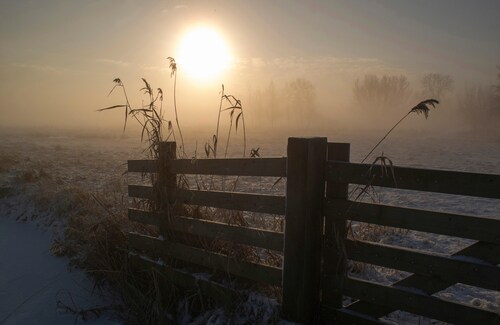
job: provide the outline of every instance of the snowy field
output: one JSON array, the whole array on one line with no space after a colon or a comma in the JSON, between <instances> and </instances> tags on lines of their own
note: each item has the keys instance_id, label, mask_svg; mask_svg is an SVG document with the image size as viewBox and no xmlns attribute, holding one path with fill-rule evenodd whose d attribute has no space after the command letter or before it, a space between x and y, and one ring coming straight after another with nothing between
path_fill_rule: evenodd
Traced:
<instances>
[{"instance_id":1,"label":"snowy field","mask_svg":"<svg viewBox=\"0 0 500 325\"><path fill-rule=\"evenodd\" d=\"M82 191L97 196L113 193L127 205L126 184L130 181L125 173L127 159L143 159L141 142L134 138L111 137L88 133L64 135L18 132L1 134L0 153L0 261L0 324L68 324L79 323L88 318L87 324L107 324L117 322L105 310L117 302L111 293L94 290L93 282L80 271L68 267L66 259L51 255L52 240L60 238L66 224L64 213L71 209L71 198ZM466 137L433 137L406 135L390 139L380 148L396 165L500 174L500 142L499 138L477 139ZM381 203L496 218L500 218L500 202L493 200L392 190L379 190L379 199ZM444 254L450 254L470 245L473 241L409 231L404 233L395 231L379 237L380 242ZM496 311L500 310L500 293L461 285L456 285L438 295ZM328 135L329 141L351 142L351 161L359 162L377 139L371 136L351 134ZM262 156L286 156L286 138L253 137L249 139L249 148L259 148ZM387 284L402 278L407 273L368 266L357 276ZM390 319L397 322L426 324L432 322L404 313L395 313ZM264 183L259 185L264 192L270 191L270 184ZM279 193L285 187L282 183L271 191ZM96 313L90 312L97 306ZM189 324L189 318L182 321Z\"/></svg>"},{"instance_id":2,"label":"snowy field","mask_svg":"<svg viewBox=\"0 0 500 325\"><path fill-rule=\"evenodd\" d=\"M0 267L0 324L73 324L83 320L87 320L86 324L112 324L116 322L106 317L100 317L101 311L92 309L105 305L108 300L107 294L93 289L93 282L82 272L75 270L69 271L66 259L53 256L49 250L51 243L51 237L50 232L39 229L33 224L24 224L3 216L0 220L0 256L2 260ZM87 310L86 314L78 314L78 310Z\"/></svg>"},{"instance_id":3,"label":"snowy field","mask_svg":"<svg viewBox=\"0 0 500 325\"><path fill-rule=\"evenodd\" d=\"M0 324L78 324L84 322L88 324L109 324L120 323L107 316L105 311L117 302L111 293L102 291L95 287L93 281L82 272L69 266L67 259L54 256L51 251L53 239L61 237L65 224L64 213L71 208L72 193L79 193L75 189L97 193L108 187L113 186L124 170L123 162L129 157L133 151L128 144L121 150L116 148L112 141L102 143L100 139L84 139L76 140L68 137L20 136L3 136L0 148L0 268ZM58 202L47 207L48 202Z\"/></svg>"}]
</instances>

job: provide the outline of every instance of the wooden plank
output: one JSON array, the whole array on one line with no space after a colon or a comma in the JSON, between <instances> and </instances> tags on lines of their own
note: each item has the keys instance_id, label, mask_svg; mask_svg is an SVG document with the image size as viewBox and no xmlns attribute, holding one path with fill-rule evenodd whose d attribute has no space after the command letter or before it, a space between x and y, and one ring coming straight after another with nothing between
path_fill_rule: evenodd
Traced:
<instances>
[{"instance_id":1,"label":"wooden plank","mask_svg":"<svg viewBox=\"0 0 500 325\"><path fill-rule=\"evenodd\" d=\"M274 214L281 215L285 215L285 197L281 196L258 194L241 193L237 192L207 191L190 190L178 189L174 195L175 203L182 204L188 204L235 210ZM153 187L141 185L129 185L128 190L129 196L144 199L155 200L155 195Z\"/></svg>"},{"instance_id":2,"label":"wooden plank","mask_svg":"<svg viewBox=\"0 0 500 325\"><path fill-rule=\"evenodd\" d=\"M158 161L156 160L128 160L127 164L128 166L128 172L132 172L151 173L157 173L158 171Z\"/></svg>"},{"instance_id":3,"label":"wooden plank","mask_svg":"<svg viewBox=\"0 0 500 325\"><path fill-rule=\"evenodd\" d=\"M157 212L147 211L139 209L129 208L128 211L128 216L129 220L130 220L142 223L148 225L159 226L160 224L160 214Z\"/></svg>"},{"instance_id":4,"label":"wooden plank","mask_svg":"<svg viewBox=\"0 0 500 325\"><path fill-rule=\"evenodd\" d=\"M500 219L496 219L466 215L446 213L427 210L397 207L388 205L358 202L342 200L328 200L325 205L325 213L334 218L342 216L347 216L350 220L419 231L473 239L488 242L500 244Z\"/></svg>"},{"instance_id":5,"label":"wooden plank","mask_svg":"<svg viewBox=\"0 0 500 325\"><path fill-rule=\"evenodd\" d=\"M374 186L379 186L422 191L443 193L490 198L500 199L500 175L472 173L452 171L410 168L408 167L393 167L396 183L392 178L390 169L388 168L389 175L385 175L381 166L374 166L367 164L359 164L336 161L329 161L327 164L327 178L332 181L359 184L370 184Z\"/></svg>"},{"instance_id":6,"label":"wooden plank","mask_svg":"<svg viewBox=\"0 0 500 325\"><path fill-rule=\"evenodd\" d=\"M455 284L454 282L433 277L431 278L417 274L414 274L393 284L402 287L417 288L430 295L443 290ZM464 256L478 258L492 265L500 264L500 245L482 242L477 242L453 254L452 256ZM363 301L357 301L348 306L349 309L358 312L371 315L378 318L397 310L393 308L385 306L381 306L376 303Z\"/></svg>"},{"instance_id":7,"label":"wooden plank","mask_svg":"<svg viewBox=\"0 0 500 325\"><path fill-rule=\"evenodd\" d=\"M160 192L161 202L157 202L158 206L161 210L170 212L175 202L175 195L177 183L177 178L171 167L172 163L175 162L177 151L176 142L161 142L159 146L159 164L160 168L159 173L159 178L157 188Z\"/></svg>"},{"instance_id":8,"label":"wooden plank","mask_svg":"<svg viewBox=\"0 0 500 325\"><path fill-rule=\"evenodd\" d=\"M286 177L286 157L282 157L280 158L234 158L212 159L178 159L172 162L170 167L173 173L180 174L197 174L220 175L245 176L258 176L281 177Z\"/></svg>"},{"instance_id":9,"label":"wooden plank","mask_svg":"<svg viewBox=\"0 0 500 325\"><path fill-rule=\"evenodd\" d=\"M128 193L129 197L133 197L143 199L154 200L155 198L154 191L152 186L136 185L128 185Z\"/></svg>"},{"instance_id":10,"label":"wooden plank","mask_svg":"<svg viewBox=\"0 0 500 325\"><path fill-rule=\"evenodd\" d=\"M237 303L244 299L244 294L236 290L230 288L219 283L198 277L194 277L191 273L174 268L162 263L159 263L141 255L131 252L129 255L129 260L133 266L137 268L148 269L152 268L158 271L161 276L157 279L168 281L188 290L199 292L216 300L217 302L227 306Z\"/></svg>"},{"instance_id":11,"label":"wooden plank","mask_svg":"<svg viewBox=\"0 0 500 325\"><path fill-rule=\"evenodd\" d=\"M178 207L175 203L175 197L177 186L177 175L171 171L171 163L177 158L177 147L176 142L159 142L159 158L158 156L159 167L158 180L156 184L153 184L154 188L154 193L156 200L154 200L152 205L154 211L161 211L165 213L166 218L160 218L158 227L160 234L166 237L168 233L171 239L178 238L175 233L169 231L168 227L165 222L168 219L175 215Z\"/></svg>"},{"instance_id":12,"label":"wooden plank","mask_svg":"<svg viewBox=\"0 0 500 325\"><path fill-rule=\"evenodd\" d=\"M279 251L283 251L283 242L284 238L283 233L248 227L244 227L232 225L211 221L179 216L173 216L167 225L168 229L210 238L217 239L253 246ZM160 216L158 213L135 209L129 209L128 212L129 219L147 224L158 226Z\"/></svg>"},{"instance_id":13,"label":"wooden plank","mask_svg":"<svg viewBox=\"0 0 500 325\"><path fill-rule=\"evenodd\" d=\"M349 296L371 302L391 307L398 310L402 310L435 319L456 324L497 324L499 320L500 314L455 302L447 301L438 297L430 296L416 289L390 286L386 286L372 282L345 277L339 284L342 292Z\"/></svg>"},{"instance_id":14,"label":"wooden plank","mask_svg":"<svg viewBox=\"0 0 500 325\"><path fill-rule=\"evenodd\" d=\"M325 191L325 168L327 144L326 138L289 138L288 143L286 215L283 280L283 292L282 311L285 318L290 321L304 323L313 323L317 321L320 298L321 256L323 225L322 203Z\"/></svg>"},{"instance_id":15,"label":"wooden plank","mask_svg":"<svg viewBox=\"0 0 500 325\"><path fill-rule=\"evenodd\" d=\"M164 254L172 258L199 265L225 272L247 279L259 282L277 286L281 285L281 269L267 265L237 260L228 256L189 246L135 233L129 233L128 236L129 245L135 249Z\"/></svg>"},{"instance_id":16,"label":"wooden plank","mask_svg":"<svg viewBox=\"0 0 500 325\"><path fill-rule=\"evenodd\" d=\"M476 258L490 264L495 265L500 264L500 245L497 245L485 242L477 242L472 245L465 248L453 254L453 256L457 256L461 257L463 256Z\"/></svg>"},{"instance_id":17,"label":"wooden plank","mask_svg":"<svg viewBox=\"0 0 500 325\"><path fill-rule=\"evenodd\" d=\"M196 205L235 210L284 215L285 211L285 198L282 196L278 196L258 194L253 194L234 192L211 191L189 190L179 189L176 194L176 202L179 203Z\"/></svg>"},{"instance_id":18,"label":"wooden plank","mask_svg":"<svg viewBox=\"0 0 500 325\"><path fill-rule=\"evenodd\" d=\"M368 325L375 325L394 324L389 322L384 321L359 313L347 309L341 308L334 308L322 303L320 311L321 324L345 324Z\"/></svg>"},{"instance_id":19,"label":"wooden plank","mask_svg":"<svg viewBox=\"0 0 500 325\"><path fill-rule=\"evenodd\" d=\"M234 242L242 244L280 251L283 251L283 246L284 238L283 233L279 233L261 229L231 225L216 222L185 217L174 217L171 222L172 228L177 231L190 233L202 236Z\"/></svg>"},{"instance_id":20,"label":"wooden plank","mask_svg":"<svg viewBox=\"0 0 500 325\"><path fill-rule=\"evenodd\" d=\"M441 256L436 254L420 252L405 248L397 248L393 246L357 240L358 241L346 240L345 245L347 253L349 259L381 266L410 272L432 277L436 277L456 283L461 283L492 290L500 291L500 267L483 263L472 262L466 259L459 259L451 257Z\"/></svg>"},{"instance_id":21,"label":"wooden plank","mask_svg":"<svg viewBox=\"0 0 500 325\"><path fill-rule=\"evenodd\" d=\"M322 293L322 302L339 309L342 307L342 295L337 293L334 289L337 277L341 277L345 274L346 264L346 259L343 245L343 241L346 237L346 214L337 214L332 217L327 215L325 217L325 224L323 250ZM327 181L326 186L326 198L329 199L343 201L348 198L348 183L343 183ZM350 144L346 143L329 143L327 160L349 161L350 157Z\"/></svg>"}]
</instances>

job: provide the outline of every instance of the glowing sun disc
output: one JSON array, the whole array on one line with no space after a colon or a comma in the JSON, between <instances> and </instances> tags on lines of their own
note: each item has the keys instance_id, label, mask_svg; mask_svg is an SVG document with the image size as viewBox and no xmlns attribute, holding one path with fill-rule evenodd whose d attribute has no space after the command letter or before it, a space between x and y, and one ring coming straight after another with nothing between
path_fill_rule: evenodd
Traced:
<instances>
[{"instance_id":1,"label":"glowing sun disc","mask_svg":"<svg viewBox=\"0 0 500 325\"><path fill-rule=\"evenodd\" d=\"M213 79L223 73L230 65L232 58L229 50L224 41L218 33L211 29L203 27L192 30L184 37L179 45L178 55L179 69L185 70L188 75L201 80Z\"/></svg>"}]
</instances>

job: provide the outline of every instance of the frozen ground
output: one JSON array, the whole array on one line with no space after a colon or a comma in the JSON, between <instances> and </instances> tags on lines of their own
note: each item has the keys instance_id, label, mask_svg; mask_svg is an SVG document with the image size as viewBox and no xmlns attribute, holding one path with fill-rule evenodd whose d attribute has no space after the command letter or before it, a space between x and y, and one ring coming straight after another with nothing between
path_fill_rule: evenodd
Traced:
<instances>
[{"instance_id":1,"label":"frozen ground","mask_svg":"<svg viewBox=\"0 0 500 325\"><path fill-rule=\"evenodd\" d=\"M94 282L78 269L70 269L66 258L55 257L50 251L53 238L60 235L65 223L64 217L57 215L58 209L63 212L64 196L60 201L61 206L43 206L43 199L52 194L55 188L45 188L40 192L39 181L46 178L44 185L57 184L63 188L67 186L79 186L87 188L107 183L97 169L92 173L92 156L87 156L89 164L79 164L78 160L83 160L81 147L73 151L66 148L72 144L67 138L43 138L32 136L2 137L0 148L0 158L2 162L0 171L0 324L81 324L111 324L118 323L107 311L117 301L107 292L103 292L94 287Z\"/></svg>"},{"instance_id":2,"label":"frozen ground","mask_svg":"<svg viewBox=\"0 0 500 325\"><path fill-rule=\"evenodd\" d=\"M43 324L71 324L82 321L83 316L89 317L91 323L113 323L106 313L99 319L91 312L74 314L79 311L90 310L98 306L103 311L114 302L109 298L93 291L93 283L79 270L69 271L66 259L54 257L49 251L52 239L60 234L65 222L61 212L68 208L66 194L81 190L97 194L114 191L127 201L124 185L129 181L124 173L127 159L142 158L141 145L137 139L104 137L86 134L73 135L23 134L1 134L0 153L0 262L0 324L36 323ZM389 141L381 148L397 165L458 170L500 174L500 142L496 139L435 139L423 137L399 137ZM500 218L500 205L499 201L434 194L418 194L408 191L383 190L379 194L382 203L484 216L494 218ZM450 254L468 245L470 241L444 236L424 235L418 232L396 233L381 237L380 242L444 254ZM499 311L500 298L499 293L457 285L439 294L447 298ZM351 142L351 161L359 161L375 141L367 136L345 135L329 135L329 141ZM251 140L249 147L260 147L260 153L264 156L281 156L286 154L286 139L280 140L266 138ZM361 277L387 284L404 277L406 273L369 266L363 270ZM404 313L396 313L390 318L398 322L427 324L432 322ZM223 313L214 311L201 318L222 324L225 317ZM61 195L58 203L48 207L43 205L45 197ZM185 317L186 323L203 321ZM272 192L283 190L283 182Z\"/></svg>"},{"instance_id":3,"label":"frozen ground","mask_svg":"<svg viewBox=\"0 0 500 325\"><path fill-rule=\"evenodd\" d=\"M79 324L86 320L85 324L110 324L117 323L106 317L98 317L110 299L106 299L99 290L93 291L93 282L83 273L77 270L69 271L66 259L53 256L49 251L51 244L51 232L41 230L33 223L21 223L9 218L0 218L0 293L0 324Z\"/></svg>"}]
</instances>

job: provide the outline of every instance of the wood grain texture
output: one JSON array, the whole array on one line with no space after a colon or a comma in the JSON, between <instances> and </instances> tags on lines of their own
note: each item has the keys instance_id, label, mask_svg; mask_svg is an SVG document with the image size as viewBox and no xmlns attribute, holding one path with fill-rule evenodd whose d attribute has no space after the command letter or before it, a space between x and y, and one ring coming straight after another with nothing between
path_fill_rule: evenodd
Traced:
<instances>
[{"instance_id":1,"label":"wood grain texture","mask_svg":"<svg viewBox=\"0 0 500 325\"><path fill-rule=\"evenodd\" d=\"M384 169L380 166L374 166L367 164L348 163L339 161L329 161L327 164L327 176L328 180L345 183L364 184L370 184L374 186L378 186L421 191L453 194L469 196L474 196L500 199L500 175L472 173L452 171L426 169L403 167L393 167L394 176L393 180L391 168Z\"/></svg>"}]
</instances>

